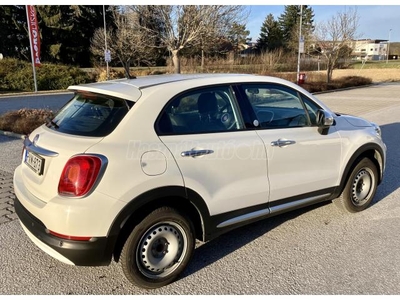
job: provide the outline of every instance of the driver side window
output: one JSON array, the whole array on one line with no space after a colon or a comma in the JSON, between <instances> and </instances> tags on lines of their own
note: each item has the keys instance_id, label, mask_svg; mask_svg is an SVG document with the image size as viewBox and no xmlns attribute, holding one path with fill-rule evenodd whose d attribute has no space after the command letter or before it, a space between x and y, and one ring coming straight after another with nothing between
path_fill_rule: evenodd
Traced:
<instances>
[{"instance_id":1,"label":"driver side window","mask_svg":"<svg viewBox=\"0 0 400 300\"><path fill-rule=\"evenodd\" d=\"M310 126L311 124L310 118L302 100L297 92L289 88L274 84L251 84L242 86L246 95L250 102L261 128L285 128Z\"/></svg>"},{"instance_id":2,"label":"driver side window","mask_svg":"<svg viewBox=\"0 0 400 300\"><path fill-rule=\"evenodd\" d=\"M178 134L186 134L205 133L230 131L243 129L243 123L239 115L237 105L230 87L223 87L219 86L210 88L192 91L188 92L177 97L170 101L164 109L157 121L156 128L159 134L163 135Z\"/></svg>"}]
</instances>

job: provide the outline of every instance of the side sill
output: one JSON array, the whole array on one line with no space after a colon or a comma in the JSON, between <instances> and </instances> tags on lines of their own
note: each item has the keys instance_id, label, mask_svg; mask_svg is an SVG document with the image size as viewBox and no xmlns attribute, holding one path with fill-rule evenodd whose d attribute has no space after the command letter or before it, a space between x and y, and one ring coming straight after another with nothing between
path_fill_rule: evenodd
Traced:
<instances>
[{"instance_id":1,"label":"side sill","mask_svg":"<svg viewBox=\"0 0 400 300\"><path fill-rule=\"evenodd\" d=\"M233 225L239 223L243 222L262 217L266 216L270 214L270 209L268 208L261 210L239 216L225 221L217 225L217 228L222 228Z\"/></svg>"},{"instance_id":2,"label":"side sill","mask_svg":"<svg viewBox=\"0 0 400 300\"><path fill-rule=\"evenodd\" d=\"M315 196L291 202L282 204L268 208L249 213L236 217L227 220L217 225L217 228L222 228L244 222L253 220L254 219L276 215L309 205L314 204L321 201L327 200L331 194L327 193L322 195Z\"/></svg>"}]
</instances>

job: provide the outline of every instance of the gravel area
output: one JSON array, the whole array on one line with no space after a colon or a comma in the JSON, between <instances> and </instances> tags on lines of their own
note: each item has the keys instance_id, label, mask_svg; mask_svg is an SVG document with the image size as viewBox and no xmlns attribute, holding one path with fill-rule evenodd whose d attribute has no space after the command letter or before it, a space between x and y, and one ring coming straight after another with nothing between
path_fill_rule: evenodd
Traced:
<instances>
[{"instance_id":1,"label":"gravel area","mask_svg":"<svg viewBox=\"0 0 400 300\"><path fill-rule=\"evenodd\" d=\"M0 147L1 151L0 160L0 170L7 172L12 174L17 166L21 163L21 159L23 144L23 140L21 139L4 136L0 134Z\"/></svg>"}]
</instances>

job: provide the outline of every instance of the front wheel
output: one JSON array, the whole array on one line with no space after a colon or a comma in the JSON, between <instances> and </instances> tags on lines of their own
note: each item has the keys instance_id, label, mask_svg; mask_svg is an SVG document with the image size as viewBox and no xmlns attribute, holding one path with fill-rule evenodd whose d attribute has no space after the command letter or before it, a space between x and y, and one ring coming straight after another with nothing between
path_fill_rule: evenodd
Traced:
<instances>
[{"instance_id":1,"label":"front wheel","mask_svg":"<svg viewBox=\"0 0 400 300\"><path fill-rule=\"evenodd\" d=\"M183 271L191 259L194 249L195 241L192 223L172 208L168 207L162 207L153 211L136 226L128 238L122 250L121 257L121 262L123 271L128 280L141 287L148 288L157 288L168 284L175 280L179 274Z\"/></svg>"},{"instance_id":2,"label":"front wheel","mask_svg":"<svg viewBox=\"0 0 400 300\"><path fill-rule=\"evenodd\" d=\"M351 173L344 189L341 196L333 201L335 204L349 212L358 212L363 210L369 206L372 200L375 195L377 188L378 177L378 173L377 169L375 165L369 158L364 158L360 160Z\"/></svg>"}]
</instances>

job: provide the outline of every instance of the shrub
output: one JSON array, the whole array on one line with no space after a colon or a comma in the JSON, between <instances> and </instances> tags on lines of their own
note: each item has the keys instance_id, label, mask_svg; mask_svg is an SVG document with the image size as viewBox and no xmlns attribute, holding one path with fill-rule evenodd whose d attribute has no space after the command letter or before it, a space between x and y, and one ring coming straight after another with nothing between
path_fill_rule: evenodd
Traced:
<instances>
[{"instance_id":1,"label":"shrub","mask_svg":"<svg viewBox=\"0 0 400 300\"><path fill-rule=\"evenodd\" d=\"M53 111L46 109L30 109L24 108L17 111L11 111L4 114L0 116L0 130L6 131L10 131L15 133L24 134L28 134L41 125L45 123L47 118L53 118L54 116Z\"/></svg>"},{"instance_id":2,"label":"shrub","mask_svg":"<svg viewBox=\"0 0 400 300\"><path fill-rule=\"evenodd\" d=\"M109 80L124 78L125 78L125 75L123 70L117 70L109 68ZM106 81L107 79L107 72L104 68L102 69L98 69L97 72L96 81L100 82L101 81Z\"/></svg>"},{"instance_id":3,"label":"shrub","mask_svg":"<svg viewBox=\"0 0 400 300\"><path fill-rule=\"evenodd\" d=\"M328 83L321 81L307 81L303 84L300 85L308 91L312 93L332 90L359 86L368 85L372 83L372 79L364 77L358 76L346 76L334 80Z\"/></svg>"},{"instance_id":4,"label":"shrub","mask_svg":"<svg viewBox=\"0 0 400 300\"><path fill-rule=\"evenodd\" d=\"M90 82L90 78L88 74L76 67L43 63L40 67L36 68L36 73L38 90L60 90L65 89L70 85L85 83ZM11 58L7 58L0 61L0 90L9 91L34 91L34 83L32 70L32 66L30 63Z\"/></svg>"},{"instance_id":5,"label":"shrub","mask_svg":"<svg viewBox=\"0 0 400 300\"><path fill-rule=\"evenodd\" d=\"M363 77L359 76L345 76L347 77L342 77L336 80L334 80L334 82L338 82L340 86L340 88L343 88L356 86L367 85L372 83L372 79L370 78Z\"/></svg>"}]
</instances>

